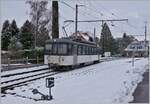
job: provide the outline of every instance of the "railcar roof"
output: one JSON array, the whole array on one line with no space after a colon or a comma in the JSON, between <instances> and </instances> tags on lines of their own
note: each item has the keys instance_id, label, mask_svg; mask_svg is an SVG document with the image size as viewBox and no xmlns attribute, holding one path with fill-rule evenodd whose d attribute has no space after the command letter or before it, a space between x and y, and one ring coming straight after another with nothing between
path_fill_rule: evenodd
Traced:
<instances>
[{"instance_id":1,"label":"railcar roof","mask_svg":"<svg viewBox=\"0 0 150 104\"><path fill-rule=\"evenodd\" d=\"M83 41L75 40L77 41L69 39L65 39L61 38L62 39L52 39L46 40L46 43L54 43L52 42L59 43L66 43L79 44L84 44L93 45L97 45L93 42Z\"/></svg>"}]
</instances>

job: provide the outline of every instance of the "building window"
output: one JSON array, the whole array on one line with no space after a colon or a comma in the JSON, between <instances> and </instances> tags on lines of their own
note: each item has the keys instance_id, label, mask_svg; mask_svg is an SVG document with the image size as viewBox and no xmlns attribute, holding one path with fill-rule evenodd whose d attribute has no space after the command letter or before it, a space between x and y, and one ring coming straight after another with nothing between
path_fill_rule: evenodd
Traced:
<instances>
[{"instance_id":1,"label":"building window","mask_svg":"<svg viewBox=\"0 0 150 104\"><path fill-rule=\"evenodd\" d=\"M138 46L137 49L142 49L142 46Z\"/></svg>"},{"instance_id":2,"label":"building window","mask_svg":"<svg viewBox=\"0 0 150 104\"><path fill-rule=\"evenodd\" d=\"M130 46L130 49L135 49L135 46Z\"/></svg>"}]
</instances>

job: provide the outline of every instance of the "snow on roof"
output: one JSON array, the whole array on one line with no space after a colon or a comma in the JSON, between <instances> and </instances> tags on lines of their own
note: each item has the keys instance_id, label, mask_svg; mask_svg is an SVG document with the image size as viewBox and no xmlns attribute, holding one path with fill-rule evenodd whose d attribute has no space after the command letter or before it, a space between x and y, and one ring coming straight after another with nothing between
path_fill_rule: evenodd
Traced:
<instances>
[{"instance_id":1,"label":"snow on roof","mask_svg":"<svg viewBox=\"0 0 150 104\"><path fill-rule=\"evenodd\" d=\"M89 32L85 32L79 31L78 30L77 35L74 33L69 37L73 38L77 38L83 40L81 39L88 41L89 41L90 37L91 37Z\"/></svg>"}]
</instances>

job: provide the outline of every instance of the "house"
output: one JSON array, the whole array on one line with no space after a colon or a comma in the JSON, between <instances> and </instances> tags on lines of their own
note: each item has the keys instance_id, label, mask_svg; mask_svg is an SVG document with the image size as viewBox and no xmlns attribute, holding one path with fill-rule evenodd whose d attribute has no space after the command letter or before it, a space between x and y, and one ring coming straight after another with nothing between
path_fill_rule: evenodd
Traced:
<instances>
[{"instance_id":1,"label":"house","mask_svg":"<svg viewBox=\"0 0 150 104\"><path fill-rule=\"evenodd\" d=\"M123 56L125 56L125 50L124 52L125 48L128 48L126 47L134 41L139 41L131 35L127 35L125 32L121 38L116 38L117 43L118 47L118 52Z\"/></svg>"},{"instance_id":2,"label":"house","mask_svg":"<svg viewBox=\"0 0 150 104\"><path fill-rule=\"evenodd\" d=\"M148 41L144 42L146 41L135 41L133 42L126 47L128 48L125 48L125 51L124 49L126 56L130 57L134 55L136 57L143 57L148 56L149 52L148 54L149 46L148 47L149 43Z\"/></svg>"},{"instance_id":3,"label":"house","mask_svg":"<svg viewBox=\"0 0 150 104\"><path fill-rule=\"evenodd\" d=\"M79 31L78 30L76 35L76 33L74 33L69 37L72 39L76 39L85 41L89 41L93 42L95 40L90 36L91 34L90 33Z\"/></svg>"}]
</instances>

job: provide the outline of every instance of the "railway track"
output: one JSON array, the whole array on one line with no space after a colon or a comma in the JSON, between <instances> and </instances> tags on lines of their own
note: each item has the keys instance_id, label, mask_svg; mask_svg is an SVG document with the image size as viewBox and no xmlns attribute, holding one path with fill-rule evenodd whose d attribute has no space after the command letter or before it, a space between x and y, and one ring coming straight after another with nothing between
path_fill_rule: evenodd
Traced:
<instances>
[{"instance_id":1,"label":"railway track","mask_svg":"<svg viewBox=\"0 0 150 104\"><path fill-rule=\"evenodd\" d=\"M55 72L51 70L48 68L44 68L42 69L34 70L21 72L15 73L10 74L2 75L1 82L1 88L2 92L6 92L4 91L8 89L13 89L15 87L24 85L28 83L29 82L42 78L57 74L58 73L60 72Z\"/></svg>"},{"instance_id":2,"label":"railway track","mask_svg":"<svg viewBox=\"0 0 150 104\"><path fill-rule=\"evenodd\" d=\"M13 89L15 87L26 85L27 83L38 79L48 77L59 73L61 72L55 72L51 70L47 67L48 68L40 68L35 70L31 70L19 72L10 73L6 74L2 74L1 77L1 88L2 92L6 93L4 92L8 89ZM101 59L101 62L111 61L119 58L104 58L106 59Z\"/></svg>"}]
</instances>

